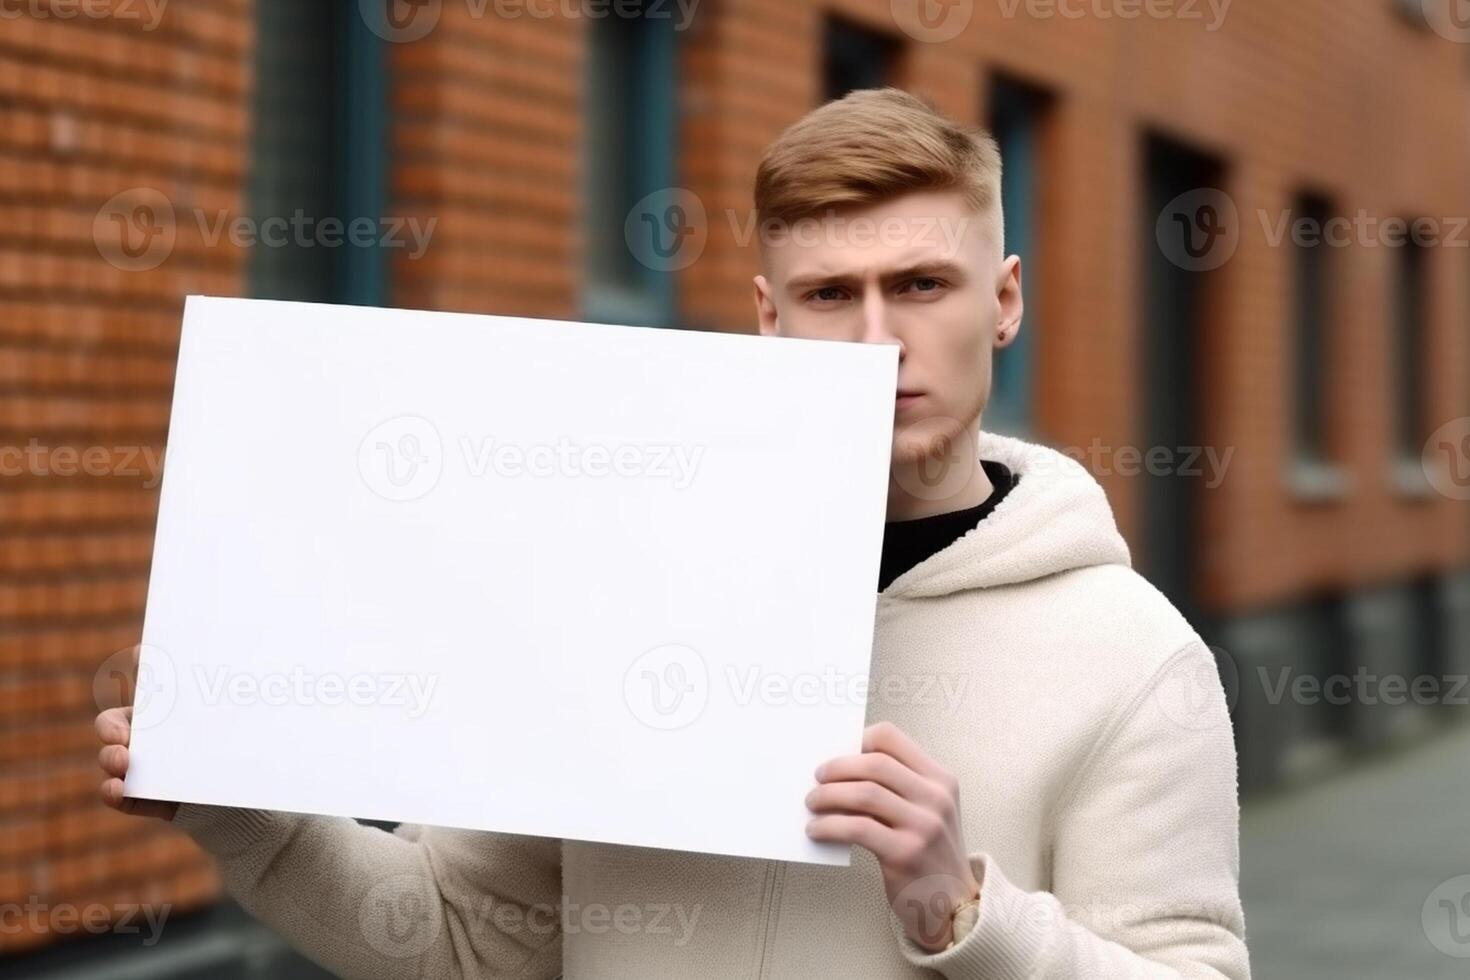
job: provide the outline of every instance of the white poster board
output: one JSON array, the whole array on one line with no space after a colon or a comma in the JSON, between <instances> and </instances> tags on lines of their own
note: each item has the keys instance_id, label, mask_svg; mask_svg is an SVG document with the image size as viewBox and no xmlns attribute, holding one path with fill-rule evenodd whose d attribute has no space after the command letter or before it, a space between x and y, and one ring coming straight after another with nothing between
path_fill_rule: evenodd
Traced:
<instances>
[{"instance_id":1,"label":"white poster board","mask_svg":"<svg viewBox=\"0 0 1470 980\"><path fill-rule=\"evenodd\" d=\"M897 368L897 348L486 316L192 297L186 307L148 598L128 796L368 818L796 861L846 865L849 848L809 842L804 801L819 762L859 750L873 629Z\"/></svg>"}]
</instances>

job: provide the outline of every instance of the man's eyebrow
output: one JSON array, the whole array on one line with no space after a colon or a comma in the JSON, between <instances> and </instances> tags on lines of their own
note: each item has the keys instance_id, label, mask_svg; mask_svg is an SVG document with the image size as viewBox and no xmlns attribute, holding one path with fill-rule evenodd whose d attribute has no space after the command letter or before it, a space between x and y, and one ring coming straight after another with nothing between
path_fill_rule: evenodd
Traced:
<instances>
[{"instance_id":1,"label":"man's eyebrow","mask_svg":"<svg viewBox=\"0 0 1470 980\"><path fill-rule=\"evenodd\" d=\"M965 270L959 262L943 259L932 259L919 261L892 271L884 272L880 278L887 284L910 279L932 277L959 281L966 278Z\"/></svg>"},{"instance_id":2,"label":"man's eyebrow","mask_svg":"<svg viewBox=\"0 0 1470 980\"><path fill-rule=\"evenodd\" d=\"M930 259L915 262L880 274L880 280L886 285L913 278L932 277L960 281L967 277L962 265L955 261L943 259ZM809 273L792 278L785 286L788 291L796 293L827 286L853 286L860 283L861 277L851 273Z\"/></svg>"},{"instance_id":3,"label":"man's eyebrow","mask_svg":"<svg viewBox=\"0 0 1470 980\"><path fill-rule=\"evenodd\" d=\"M829 286L851 286L857 284L861 278L850 273L811 273L795 277L787 282L786 289L791 292L803 292L810 289Z\"/></svg>"}]
</instances>

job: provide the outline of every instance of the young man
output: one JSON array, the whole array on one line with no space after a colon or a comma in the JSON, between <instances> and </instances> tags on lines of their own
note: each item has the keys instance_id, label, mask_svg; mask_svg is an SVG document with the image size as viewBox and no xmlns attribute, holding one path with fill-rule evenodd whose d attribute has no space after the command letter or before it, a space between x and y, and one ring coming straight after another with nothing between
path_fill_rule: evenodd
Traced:
<instances>
[{"instance_id":1,"label":"young man","mask_svg":"<svg viewBox=\"0 0 1470 980\"><path fill-rule=\"evenodd\" d=\"M769 148L755 181L763 232L755 301L762 334L899 345L891 483L863 751L822 765L807 800L812 838L858 845L848 869L410 826L389 834L347 820L121 799L129 733L125 711L100 715L104 800L126 810L171 818L217 857L232 893L251 911L324 966L350 977L711 978L949 978L953 980L1250 976L1238 890L1238 812L1232 728L1210 650L1162 596L1135 574L1101 489L1074 461L1047 449L980 433L994 349L1013 342L1022 320L1020 259L1003 255L999 155L989 137L958 127L907 94L888 90L860 92L808 114ZM487 768L505 747L486 746Z\"/></svg>"}]
</instances>

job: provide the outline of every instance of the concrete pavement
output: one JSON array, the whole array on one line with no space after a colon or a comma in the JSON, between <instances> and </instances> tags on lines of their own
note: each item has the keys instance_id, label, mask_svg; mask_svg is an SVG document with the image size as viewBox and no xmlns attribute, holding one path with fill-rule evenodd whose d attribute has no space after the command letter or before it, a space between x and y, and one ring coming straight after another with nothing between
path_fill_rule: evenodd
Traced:
<instances>
[{"instance_id":1,"label":"concrete pavement","mask_svg":"<svg viewBox=\"0 0 1470 980\"><path fill-rule=\"evenodd\" d=\"M1254 977L1261 980L1460 980L1470 977L1470 724L1458 723L1308 786L1245 805L1242 816L1242 889Z\"/></svg>"}]
</instances>

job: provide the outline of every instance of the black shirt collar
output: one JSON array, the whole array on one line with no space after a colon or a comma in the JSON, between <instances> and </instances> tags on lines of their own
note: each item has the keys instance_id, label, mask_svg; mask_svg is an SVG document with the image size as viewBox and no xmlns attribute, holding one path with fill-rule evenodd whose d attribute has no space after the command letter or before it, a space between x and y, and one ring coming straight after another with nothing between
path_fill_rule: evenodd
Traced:
<instances>
[{"instance_id":1,"label":"black shirt collar","mask_svg":"<svg viewBox=\"0 0 1470 980\"><path fill-rule=\"evenodd\" d=\"M881 555L878 591L883 591L897 578L923 561L952 544L987 517L1013 488L1018 479L1004 464L983 459L981 464L993 487L993 491L983 503L967 509L915 519L886 523Z\"/></svg>"}]
</instances>

